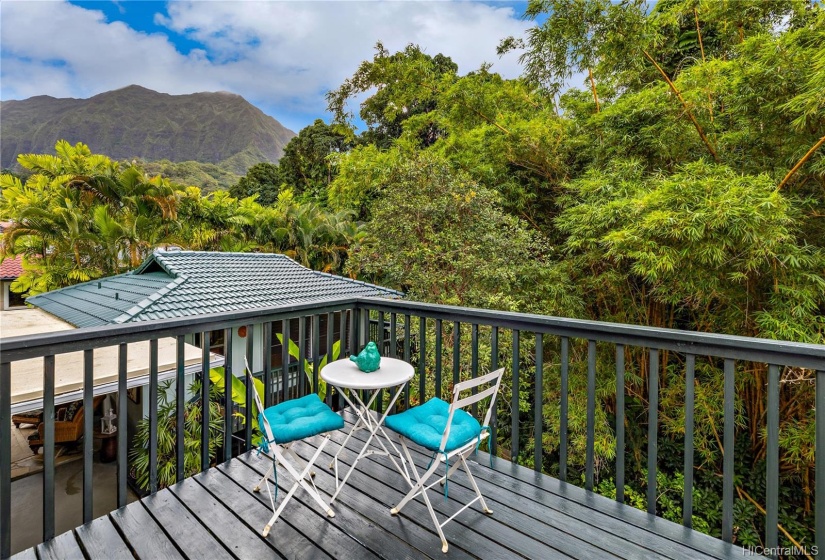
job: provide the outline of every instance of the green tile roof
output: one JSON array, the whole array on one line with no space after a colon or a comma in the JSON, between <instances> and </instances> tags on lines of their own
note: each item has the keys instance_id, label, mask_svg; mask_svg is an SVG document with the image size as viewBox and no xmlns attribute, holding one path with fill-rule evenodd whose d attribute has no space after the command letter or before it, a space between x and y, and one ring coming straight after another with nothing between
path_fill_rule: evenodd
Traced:
<instances>
[{"instance_id":1,"label":"green tile roof","mask_svg":"<svg viewBox=\"0 0 825 560\"><path fill-rule=\"evenodd\" d=\"M402 293L378 286L305 268L286 256L277 254L204 252L198 251L162 251L158 250L133 272L72 286L28 298L28 302L78 327L101 326L114 323L123 323L292 304L336 297L359 296L400 297Z\"/></svg>"}]
</instances>

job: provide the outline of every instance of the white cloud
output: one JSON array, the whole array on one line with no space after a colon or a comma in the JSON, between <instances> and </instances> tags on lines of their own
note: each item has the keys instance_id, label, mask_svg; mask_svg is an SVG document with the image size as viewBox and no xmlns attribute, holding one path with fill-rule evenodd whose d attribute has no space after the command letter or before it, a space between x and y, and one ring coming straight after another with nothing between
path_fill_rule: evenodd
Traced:
<instances>
[{"instance_id":1,"label":"white cloud","mask_svg":"<svg viewBox=\"0 0 825 560\"><path fill-rule=\"evenodd\" d=\"M84 97L133 83L168 93L223 90L237 92L289 125L300 126L312 115L322 116L325 106L323 94L354 72L360 62L373 56L375 43L381 40L390 51L400 50L410 43L420 44L429 54L443 53L453 58L462 73L476 69L484 62L493 63L493 69L506 77L516 77L520 71L514 53L499 60L494 49L502 37L521 34L526 26L511 7L496 7L472 2L225 2L170 2L166 14L156 14L156 23L204 46L182 55L165 33L149 34L137 31L120 22L107 22L101 12L56 2L4 2L0 4L2 57L2 99L10 99L42 94L64 97ZM304 115L290 124L288 114Z\"/></svg>"}]
</instances>

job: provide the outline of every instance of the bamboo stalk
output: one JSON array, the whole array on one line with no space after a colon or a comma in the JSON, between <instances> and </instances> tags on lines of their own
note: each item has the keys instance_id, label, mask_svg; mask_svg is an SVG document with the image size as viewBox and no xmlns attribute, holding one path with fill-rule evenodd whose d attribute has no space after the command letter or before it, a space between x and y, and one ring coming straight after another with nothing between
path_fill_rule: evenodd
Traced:
<instances>
[{"instance_id":1,"label":"bamboo stalk","mask_svg":"<svg viewBox=\"0 0 825 560\"><path fill-rule=\"evenodd\" d=\"M781 181L776 190L779 191L789 180L813 154L818 148L825 144L825 135L816 143L809 150L794 166Z\"/></svg>"},{"instance_id":2,"label":"bamboo stalk","mask_svg":"<svg viewBox=\"0 0 825 560\"><path fill-rule=\"evenodd\" d=\"M646 58L653 64L663 77L667 84L677 97L683 106L687 114L704 143L716 162L719 164L720 160L716 151L705 134L703 129L696 119L679 91L663 69L651 56L644 48L642 51Z\"/></svg>"},{"instance_id":3,"label":"bamboo stalk","mask_svg":"<svg viewBox=\"0 0 825 560\"><path fill-rule=\"evenodd\" d=\"M589 78L591 86L593 96L596 107L596 113L600 113L600 105L598 97L595 82L593 76L592 69L588 67Z\"/></svg>"}]
</instances>

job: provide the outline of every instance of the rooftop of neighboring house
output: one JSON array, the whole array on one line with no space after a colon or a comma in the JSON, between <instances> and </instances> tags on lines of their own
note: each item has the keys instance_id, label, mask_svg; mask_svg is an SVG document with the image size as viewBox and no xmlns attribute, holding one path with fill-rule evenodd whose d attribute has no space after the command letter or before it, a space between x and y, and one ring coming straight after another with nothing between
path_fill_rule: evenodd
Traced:
<instances>
[{"instance_id":1,"label":"rooftop of neighboring house","mask_svg":"<svg viewBox=\"0 0 825 560\"><path fill-rule=\"evenodd\" d=\"M204 251L158 250L132 272L75 285L28 298L27 302L78 327L88 327L204 314L293 304L349 296L403 297L401 292L356 280L312 270L281 254L208 252Z\"/></svg>"}]
</instances>

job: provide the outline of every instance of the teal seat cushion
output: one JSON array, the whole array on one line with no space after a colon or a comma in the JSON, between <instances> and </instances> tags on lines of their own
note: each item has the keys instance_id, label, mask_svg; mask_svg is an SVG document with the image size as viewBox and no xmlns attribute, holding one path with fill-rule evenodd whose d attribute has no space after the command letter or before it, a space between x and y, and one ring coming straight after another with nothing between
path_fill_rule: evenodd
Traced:
<instances>
[{"instance_id":1,"label":"teal seat cushion","mask_svg":"<svg viewBox=\"0 0 825 560\"><path fill-rule=\"evenodd\" d=\"M480 423L471 415L460 409L456 410L453 416L450 433L444 450L439 449L443 435L447 425L450 404L438 398L432 398L424 404L410 409L401 413L389 416L385 420L386 426L414 442L432 451L442 451L449 452L466 444L478 438L481 431Z\"/></svg>"},{"instance_id":2,"label":"teal seat cushion","mask_svg":"<svg viewBox=\"0 0 825 560\"><path fill-rule=\"evenodd\" d=\"M263 413L270 425L276 444L284 444L310 437L330 431L344 428L344 421L342 417L335 413L324 403L320 399L317 394L313 393L303 397L287 401L265 409Z\"/></svg>"}]
</instances>

